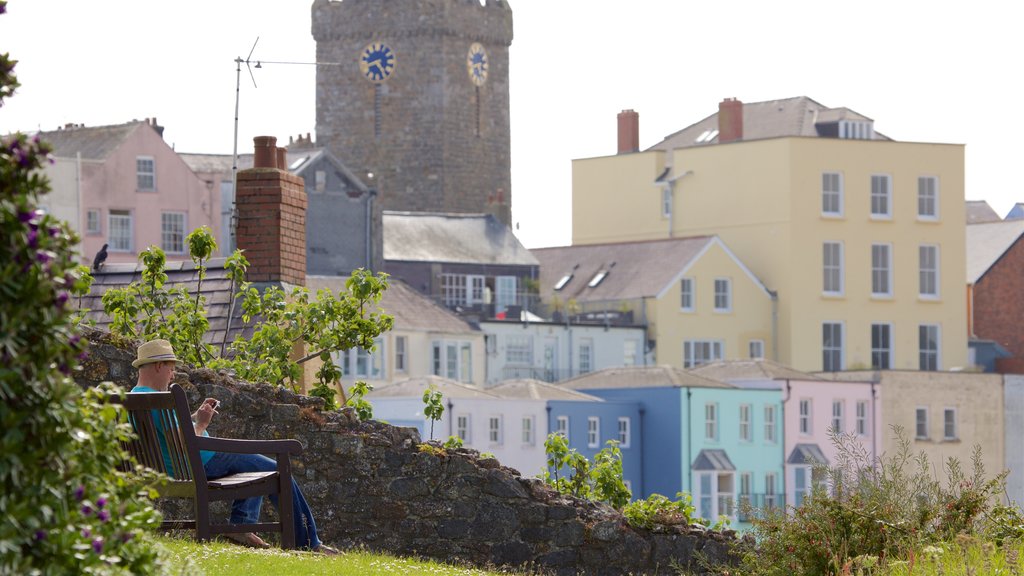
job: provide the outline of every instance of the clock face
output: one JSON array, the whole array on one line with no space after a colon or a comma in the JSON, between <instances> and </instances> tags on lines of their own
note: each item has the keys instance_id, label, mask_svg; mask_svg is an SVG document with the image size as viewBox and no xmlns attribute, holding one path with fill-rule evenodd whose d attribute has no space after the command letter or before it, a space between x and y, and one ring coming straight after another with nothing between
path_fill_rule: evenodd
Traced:
<instances>
[{"instance_id":1,"label":"clock face","mask_svg":"<svg viewBox=\"0 0 1024 576\"><path fill-rule=\"evenodd\" d=\"M375 83L380 83L386 80L391 74L395 67L395 55L392 49L386 44L382 42L368 44L362 52L359 58L359 62L360 70L367 79Z\"/></svg>"},{"instance_id":2,"label":"clock face","mask_svg":"<svg viewBox=\"0 0 1024 576\"><path fill-rule=\"evenodd\" d=\"M479 43L473 43L469 49L467 57L467 70L471 81L478 86L482 86L486 81L489 65L489 61L488 56L483 46Z\"/></svg>"}]
</instances>

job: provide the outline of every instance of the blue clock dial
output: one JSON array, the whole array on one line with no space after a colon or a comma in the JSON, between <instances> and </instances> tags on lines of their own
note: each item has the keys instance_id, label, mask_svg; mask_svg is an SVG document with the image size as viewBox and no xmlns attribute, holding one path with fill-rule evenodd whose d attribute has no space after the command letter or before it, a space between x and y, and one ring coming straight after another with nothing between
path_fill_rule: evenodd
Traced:
<instances>
[{"instance_id":1,"label":"blue clock dial","mask_svg":"<svg viewBox=\"0 0 1024 576\"><path fill-rule=\"evenodd\" d=\"M467 56L467 70L470 79L476 86L481 86L486 82L489 65L489 59L485 49L480 43L473 43L470 47Z\"/></svg>"},{"instance_id":2,"label":"blue clock dial","mask_svg":"<svg viewBox=\"0 0 1024 576\"><path fill-rule=\"evenodd\" d=\"M359 59L360 70L366 78L372 82L377 83L383 82L391 75L395 68L396 60L393 50L386 44L382 42L372 43L365 47Z\"/></svg>"}]
</instances>

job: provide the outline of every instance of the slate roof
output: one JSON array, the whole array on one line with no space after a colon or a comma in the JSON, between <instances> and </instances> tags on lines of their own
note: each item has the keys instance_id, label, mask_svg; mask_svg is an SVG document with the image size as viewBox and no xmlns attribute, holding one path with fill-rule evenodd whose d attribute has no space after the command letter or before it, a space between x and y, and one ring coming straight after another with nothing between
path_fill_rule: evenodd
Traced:
<instances>
[{"instance_id":1,"label":"slate roof","mask_svg":"<svg viewBox=\"0 0 1024 576\"><path fill-rule=\"evenodd\" d=\"M976 284L1002 256L1008 250L1024 235L1024 220L1008 220L981 224L974 224L966 226L966 234L967 284Z\"/></svg>"},{"instance_id":2,"label":"slate roof","mask_svg":"<svg viewBox=\"0 0 1024 576\"><path fill-rule=\"evenodd\" d=\"M233 158L231 154L178 153L179 157L196 173L214 173L231 174ZM295 172L291 167L296 164L300 166L307 163L320 149L312 150L287 151L286 159L290 171ZM253 168L254 156L251 152L238 155L238 170Z\"/></svg>"},{"instance_id":3,"label":"slate roof","mask_svg":"<svg viewBox=\"0 0 1024 576\"><path fill-rule=\"evenodd\" d=\"M871 121L870 119L847 108L829 108L805 96L783 99L749 103L743 103L743 141L747 141L790 136L819 137L815 124L819 122L835 122L841 120ZM697 140L702 134L718 130L718 112L715 113L685 128L667 136L660 142L652 146L647 150L670 150L718 143L718 135L698 144ZM889 140L891 139L875 131L873 140Z\"/></svg>"},{"instance_id":4,"label":"slate roof","mask_svg":"<svg viewBox=\"0 0 1024 576\"><path fill-rule=\"evenodd\" d=\"M432 386L446 398L497 399L497 396L476 386L462 383L443 377L431 375L422 377L412 378L378 386L365 396L369 398L422 398L424 391Z\"/></svg>"},{"instance_id":5,"label":"slate roof","mask_svg":"<svg viewBox=\"0 0 1024 576\"><path fill-rule=\"evenodd\" d=\"M438 332L455 334L466 333L479 333L470 324L452 312L417 291L401 280L391 277L380 304L381 311L394 316L394 329L413 331ZM327 288L336 294L344 288L347 277L335 276L315 276L311 275L306 277L306 284L312 293L322 288Z\"/></svg>"},{"instance_id":6,"label":"slate roof","mask_svg":"<svg viewBox=\"0 0 1024 576\"><path fill-rule=\"evenodd\" d=\"M986 201L982 200L968 200L966 203L966 224L975 224L1001 221L998 215Z\"/></svg>"},{"instance_id":7,"label":"slate roof","mask_svg":"<svg viewBox=\"0 0 1024 576\"><path fill-rule=\"evenodd\" d=\"M692 465L692 470L699 471L735 471L736 469L724 449L704 449L699 452Z\"/></svg>"},{"instance_id":8,"label":"slate roof","mask_svg":"<svg viewBox=\"0 0 1024 576\"><path fill-rule=\"evenodd\" d=\"M564 400L583 401L605 401L601 398L534 379L516 379L505 381L498 385L488 388L487 391L493 394L510 399Z\"/></svg>"},{"instance_id":9,"label":"slate roof","mask_svg":"<svg viewBox=\"0 0 1024 576\"><path fill-rule=\"evenodd\" d=\"M663 365L661 366L637 366L608 368L582 375L563 381L558 385L576 390L634 388L675 387L730 388L737 388L730 384L712 379L672 366Z\"/></svg>"},{"instance_id":10,"label":"slate roof","mask_svg":"<svg viewBox=\"0 0 1024 576\"><path fill-rule=\"evenodd\" d=\"M444 213L383 211L383 243L384 259L391 261L510 265L537 266L539 261L519 241L508 227L489 214L456 214Z\"/></svg>"},{"instance_id":11,"label":"slate roof","mask_svg":"<svg viewBox=\"0 0 1024 576\"><path fill-rule=\"evenodd\" d=\"M701 365L690 369L690 372L712 379L727 382L738 380L774 380L778 379L795 380L818 380L818 378L806 373L798 371L773 361L765 359L744 359L742 360L720 360Z\"/></svg>"},{"instance_id":12,"label":"slate roof","mask_svg":"<svg viewBox=\"0 0 1024 576\"><path fill-rule=\"evenodd\" d=\"M695 237L619 243L581 245L534 249L533 252L540 264L540 294L554 294L564 301L573 298L580 302L614 301L656 297L668 286L714 242L718 241L716 236L695 236ZM587 285L601 270L608 273L594 288ZM569 273L573 276L559 291L553 289Z\"/></svg>"},{"instance_id":13,"label":"slate roof","mask_svg":"<svg viewBox=\"0 0 1024 576\"><path fill-rule=\"evenodd\" d=\"M828 464L828 460L824 455L818 444L805 444L797 444L787 459L787 464L801 465Z\"/></svg>"},{"instance_id":14,"label":"slate roof","mask_svg":"<svg viewBox=\"0 0 1024 576\"><path fill-rule=\"evenodd\" d=\"M53 146L53 153L54 157L75 158L79 152L83 160L104 160L115 150L122 145L131 133L143 126L154 129L147 121L133 121L125 124L91 127L85 127L77 126L39 133L40 138Z\"/></svg>"}]
</instances>

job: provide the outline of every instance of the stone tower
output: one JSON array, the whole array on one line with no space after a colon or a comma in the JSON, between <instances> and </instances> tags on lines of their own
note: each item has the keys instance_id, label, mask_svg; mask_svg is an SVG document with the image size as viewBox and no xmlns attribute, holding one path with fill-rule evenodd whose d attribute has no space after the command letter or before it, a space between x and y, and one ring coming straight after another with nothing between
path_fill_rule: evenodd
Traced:
<instances>
[{"instance_id":1,"label":"stone tower","mask_svg":"<svg viewBox=\"0 0 1024 576\"><path fill-rule=\"evenodd\" d=\"M379 190L381 208L389 210L495 214L506 225L510 220L511 192L509 98L509 50L513 30L511 10L506 0L315 0L312 6L312 34L317 43L317 62L338 64L317 66L316 117L317 144L328 148L357 175L374 174L371 185Z\"/></svg>"}]
</instances>

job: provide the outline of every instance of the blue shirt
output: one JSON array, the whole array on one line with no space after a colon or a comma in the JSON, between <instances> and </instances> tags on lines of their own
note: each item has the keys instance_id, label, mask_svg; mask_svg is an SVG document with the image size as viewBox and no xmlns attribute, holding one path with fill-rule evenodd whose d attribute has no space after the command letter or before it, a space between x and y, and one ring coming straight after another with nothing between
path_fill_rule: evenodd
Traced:
<instances>
[{"instance_id":1,"label":"blue shirt","mask_svg":"<svg viewBox=\"0 0 1024 576\"><path fill-rule=\"evenodd\" d=\"M153 410L153 420L158 432L158 439L164 459L166 469L169 474L174 475L174 470L163 434L162 426L156 410ZM158 391L146 386L138 385L131 390L131 393L156 393ZM214 456L215 452L206 450L200 450L200 455L203 466ZM209 436L208 432L204 430L202 436Z\"/></svg>"}]
</instances>

